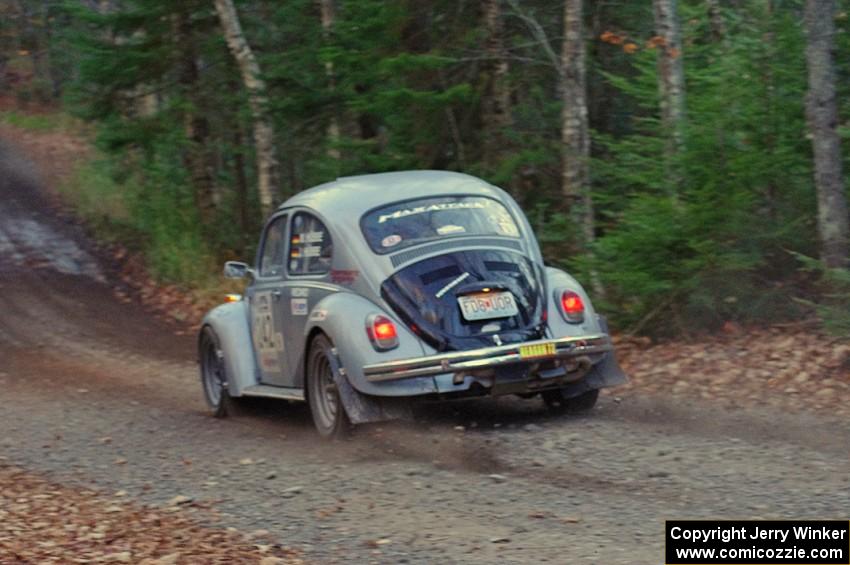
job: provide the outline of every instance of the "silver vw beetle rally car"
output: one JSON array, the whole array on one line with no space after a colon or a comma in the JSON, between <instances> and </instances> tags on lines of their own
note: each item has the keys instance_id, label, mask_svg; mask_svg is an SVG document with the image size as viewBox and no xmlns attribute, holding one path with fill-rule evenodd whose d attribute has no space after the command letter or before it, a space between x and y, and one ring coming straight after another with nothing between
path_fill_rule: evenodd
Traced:
<instances>
[{"instance_id":1,"label":"silver vw beetle rally car","mask_svg":"<svg viewBox=\"0 0 850 565\"><path fill-rule=\"evenodd\" d=\"M242 397L266 397L309 402L316 428L322 436L338 436L355 424L407 416L414 400L438 400L472 396L514 394L527 398L539 394L547 405L562 410L587 410L595 404L600 388L625 383L625 376L615 360L606 322L594 310L584 289L567 273L544 265L537 241L521 209L508 193L475 177L451 172L413 171L342 178L297 194L286 202L267 220L254 265L229 261L224 268L225 277L250 279L244 295L211 310L205 317L199 338L201 376L206 399L215 415L224 417Z\"/></svg>"}]
</instances>

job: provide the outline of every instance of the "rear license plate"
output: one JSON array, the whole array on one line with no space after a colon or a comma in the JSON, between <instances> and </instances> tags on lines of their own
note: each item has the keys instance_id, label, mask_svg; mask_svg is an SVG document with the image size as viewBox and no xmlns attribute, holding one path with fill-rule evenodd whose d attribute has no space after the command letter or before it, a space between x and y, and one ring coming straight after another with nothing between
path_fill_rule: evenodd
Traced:
<instances>
[{"instance_id":1,"label":"rear license plate","mask_svg":"<svg viewBox=\"0 0 850 565\"><path fill-rule=\"evenodd\" d=\"M518 314L518 309L513 295L509 292L492 292L458 297L458 302L460 306L462 314L465 319L470 321L514 316Z\"/></svg>"},{"instance_id":2,"label":"rear license plate","mask_svg":"<svg viewBox=\"0 0 850 565\"><path fill-rule=\"evenodd\" d=\"M522 359L531 359L536 358L551 357L556 354L556 348L554 343L545 343L543 344L539 344L521 345L519 349L520 357Z\"/></svg>"}]
</instances>

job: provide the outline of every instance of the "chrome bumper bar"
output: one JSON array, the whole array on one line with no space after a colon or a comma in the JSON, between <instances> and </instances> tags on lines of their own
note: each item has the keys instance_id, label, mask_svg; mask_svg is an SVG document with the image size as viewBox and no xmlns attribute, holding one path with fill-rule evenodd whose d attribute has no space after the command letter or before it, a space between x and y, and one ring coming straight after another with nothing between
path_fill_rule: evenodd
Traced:
<instances>
[{"instance_id":1,"label":"chrome bumper bar","mask_svg":"<svg viewBox=\"0 0 850 565\"><path fill-rule=\"evenodd\" d=\"M540 340L497 346L465 351L459 351L422 357L365 365L363 370L368 382L383 382L464 371L472 371L519 363L531 363L559 358L566 358L610 352L613 348L608 334L594 334L583 336Z\"/></svg>"}]
</instances>

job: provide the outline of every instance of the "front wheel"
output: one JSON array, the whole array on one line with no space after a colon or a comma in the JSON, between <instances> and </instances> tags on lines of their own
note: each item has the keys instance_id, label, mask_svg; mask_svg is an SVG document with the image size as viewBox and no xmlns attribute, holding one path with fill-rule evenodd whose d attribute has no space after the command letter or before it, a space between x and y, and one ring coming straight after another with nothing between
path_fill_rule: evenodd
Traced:
<instances>
[{"instance_id":1,"label":"front wheel","mask_svg":"<svg viewBox=\"0 0 850 565\"><path fill-rule=\"evenodd\" d=\"M199 344L200 370L205 399L212 415L218 418L222 418L236 413L236 400L228 394L228 381L224 356L217 335L211 327L207 326L202 331Z\"/></svg>"},{"instance_id":2,"label":"front wheel","mask_svg":"<svg viewBox=\"0 0 850 565\"><path fill-rule=\"evenodd\" d=\"M549 409L559 413L575 413L586 412L592 409L598 400L599 390L593 389L585 392L577 396L566 398L564 397L562 389L556 389L540 392L544 402Z\"/></svg>"},{"instance_id":3,"label":"front wheel","mask_svg":"<svg viewBox=\"0 0 850 565\"><path fill-rule=\"evenodd\" d=\"M311 343L308 359L307 372L307 393L311 412L315 427L322 437L331 439L344 437L350 430L351 426L342 404L330 361L333 345L325 335L318 335Z\"/></svg>"}]
</instances>

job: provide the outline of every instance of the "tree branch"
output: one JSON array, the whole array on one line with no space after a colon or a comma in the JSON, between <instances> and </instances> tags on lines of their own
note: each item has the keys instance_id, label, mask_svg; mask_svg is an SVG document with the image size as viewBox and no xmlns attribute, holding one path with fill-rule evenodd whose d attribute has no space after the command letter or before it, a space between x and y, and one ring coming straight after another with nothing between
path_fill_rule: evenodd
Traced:
<instances>
[{"instance_id":1,"label":"tree branch","mask_svg":"<svg viewBox=\"0 0 850 565\"><path fill-rule=\"evenodd\" d=\"M558 55L553 48L545 31L540 23L521 9L517 0L506 0L513 11L515 16L519 18L525 23L529 30L541 46L551 65L555 68L559 78L559 84L563 81L564 77L560 59Z\"/></svg>"}]
</instances>

